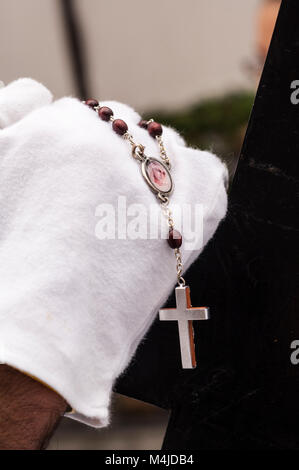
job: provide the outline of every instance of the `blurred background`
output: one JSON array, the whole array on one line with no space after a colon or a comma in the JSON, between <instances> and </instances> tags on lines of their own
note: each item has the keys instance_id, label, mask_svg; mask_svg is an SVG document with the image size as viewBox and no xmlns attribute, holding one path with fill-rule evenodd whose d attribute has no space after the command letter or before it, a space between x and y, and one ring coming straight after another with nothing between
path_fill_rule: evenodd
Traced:
<instances>
[{"instance_id":1,"label":"blurred background","mask_svg":"<svg viewBox=\"0 0 299 470\"><path fill-rule=\"evenodd\" d=\"M0 0L0 79L7 83L17 78L27 76L37 79L51 89L56 98L67 95L83 98L94 97L100 100L113 99L130 104L141 114L177 128L191 145L211 149L227 162L231 176L234 172L258 82L266 56L281 0L188 0L184 2L180 0L128 0L124 2L109 2L101 0ZM152 406L114 394L112 408L112 425L107 429L96 431L65 418L50 444L49 449L161 449L169 413Z\"/></svg>"}]
</instances>

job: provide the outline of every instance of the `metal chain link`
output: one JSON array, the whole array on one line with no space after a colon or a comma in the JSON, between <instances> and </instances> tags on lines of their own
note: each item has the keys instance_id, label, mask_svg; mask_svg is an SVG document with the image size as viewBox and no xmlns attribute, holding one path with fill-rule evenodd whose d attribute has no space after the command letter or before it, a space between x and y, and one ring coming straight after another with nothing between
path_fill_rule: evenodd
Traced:
<instances>
[{"instance_id":1,"label":"metal chain link","mask_svg":"<svg viewBox=\"0 0 299 470\"><path fill-rule=\"evenodd\" d=\"M169 206L169 198L161 193L158 193L158 198L160 202L163 215L166 217L167 222L169 230L174 230L174 225L173 214ZM136 144L132 135L127 131L123 136L130 144L132 148L132 156L136 159L143 162L146 158L144 154L145 147L140 144ZM185 280L182 276L183 269L183 265L181 252L179 248L174 250L176 261L176 269L178 285L181 287L185 287ZM171 165L165 149L163 141L161 136L157 136L156 139L159 146L160 156L163 161L169 170L171 169ZM155 120L151 119L146 123L149 124Z\"/></svg>"},{"instance_id":2,"label":"metal chain link","mask_svg":"<svg viewBox=\"0 0 299 470\"><path fill-rule=\"evenodd\" d=\"M171 209L169 207L169 198L166 198L165 202L161 202L161 207L163 215L166 217L168 225L170 230L174 229L174 225L173 216Z\"/></svg>"},{"instance_id":3,"label":"metal chain link","mask_svg":"<svg viewBox=\"0 0 299 470\"><path fill-rule=\"evenodd\" d=\"M164 144L161 136L157 136L156 139L158 143L160 152L160 156L161 158L164 162L169 170L171 169L171 166L170 161L167 155L166 150L164 146Z\"/></svg>"},{"instance_id":4,"label":"metal chain link","mask_svg":"<svg viewBox=\"0 0 299 470\"><path fill-rule=\"evenodd\" d=\"M181 254L179 247L178 249L175 249L176 267L178 284L182 287L184 287L186 283L185 284L185 280L181 275L183 270L183 266Z\"/></svg>"},{"instance_id":5,"label":"metal chain link","mask_svg":"<svg viewBox=\"0 0 299 470\"><path fill-rule=\"evenodd\" d=\"M185 280L182 276L183 269L183 265L181 252L179 248L177 248L174 250L176 261L176 269L178 285L181 287L185 287ZM170 208L169 207L169 198L166 198L165 202L161 202L161 207L163 215L166 217L169 229L170 230L174 230L174 225L173 214Z\"/></svg>"},{"instance_id":6,"label":"metal chain link","mask_svg":"<svg viewBox=\"0 0 299 470\"><path fill-rule=\"evenodd\" d=\"M133 137L128 131L123 135L125 136L123 136L125 140L126 140L130 143L133 148L134 145L138 145L134 142Z\"/></svg>"},{"instance_id":7,"label":"metal chain link","mask_svg":"<svg viewBox=\"0 0 299 470\"><path fill-rule=\"evenodd\" d=\"M143 163L147 158L144 153L145 147L141 144L137 144L134 140L133 136L127 131L122 137L129 142L132 148L132 157ZM174 230L174 225L173 214L169 206L169 198L165 195L158 193L157 195L161 205L162 213L166 218L169 230ZM181 252L179 247L174 250L176 261L176 269L178 285L181 287L184 287L186 283L183 277L182 278L183 266L182 257ZM160 156L163 162L170 171L171 165L165 149L163 141L161 136L157 136L156 139L157 143L158 143ZM113 122L115 117L111 116L109 121ZM151 119L146 122L149 124L155 120ZM95 108L96 112L100 107L100 105Z\"/></svg>"}]
</instances>

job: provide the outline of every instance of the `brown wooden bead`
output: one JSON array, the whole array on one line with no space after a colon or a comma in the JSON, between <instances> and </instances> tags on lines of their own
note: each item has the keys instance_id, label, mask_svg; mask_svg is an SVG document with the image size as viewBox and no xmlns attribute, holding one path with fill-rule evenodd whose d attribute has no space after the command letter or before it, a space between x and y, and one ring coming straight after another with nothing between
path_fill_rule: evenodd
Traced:
<instances>
[{"instance_id":1,"label":"brown wooden bead","mask_svg":"<svg viewBox=\"0 0 299 470\"><path fill-rule=\"evenodd\" d=\"M128 131L128 127L126 123L121 119L116 119L115 121L114 119L112 126L114 131L119 135L123 135Z\"/></svg>"},{"instance_id":2,"label":"brown wooden bead","mask_svg":"<svg viewBox=\"0 0 299 470\"><path fill-rule=\"evenodd\" d=\"M85 102L86 105L92 108L93 108L99 105L99 102L97 100L93 99L87 99Z\"/></svg>"},{"instance_id":3,"label":"brown wooden bead","mask_svg":"<svg viewBox=\"0 0 299 470\"><path fill-rule=\"evenodd\" d=\"M100 118L105 121L109 121L112 116L113 116L113 112L111 108L104 106L99 108L98 113Z\"/></svg>"},{"instance_id":4,"label":"brown wooden bead","mask_svg":"<svg viewBox=\"0 0 299 470\"><path fill-rule=\"evenodd\" d=\"M147 129L148 127L148 123L147 121L142 119L142 120L139 121L138 125L142 128Z\"/></svg>"},{"instance_id":5,"label":"brown wooden bead","mask_svg":"<svg viewBox=\"0 0 299 470\"><path fill-rule=\"evenodd\" d=\"M180 248L182 244L182 236L180 232L176 230L170 230L169 232L168 243L171 248L174 249Z\"/></svg>"},{"instance_id":6,"label":"brown wooden bead","mask_svg":"<svg viewBox=\"0 0 299 470\"><path fill-rule=\"evenodd\" d=\"M150 135L155 138L156 137L161 135L163 131L161 124L160 124L156 122L151 122L148 126L147 128Z\"/></svg>"}]
</instances>

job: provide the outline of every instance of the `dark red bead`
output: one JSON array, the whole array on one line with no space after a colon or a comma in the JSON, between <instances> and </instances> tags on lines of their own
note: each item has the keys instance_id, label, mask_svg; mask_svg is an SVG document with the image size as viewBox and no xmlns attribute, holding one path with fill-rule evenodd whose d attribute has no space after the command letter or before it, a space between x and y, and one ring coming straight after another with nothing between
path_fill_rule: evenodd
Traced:
<instances>
[{"instance_id":1,"label":"dark red bead","mask_svg":"<svg viewBox=\"0 0 299 470\"><path fill-rule=\"evenodd\" d=\"M144 120L140 120L138 124L141 128L147 129L148 127L148 121Z\"/></svg>"},{"instance_id":2,"label":"dark red bead","mask_svg":"<svg viewBox=\"0 0 299 470\"><path fill-rule=\"evenodd\" d=\"M97 100L93 99L87 99L85 102L86 105L92 108L93 108L99 105L99 102Z\"/></svg>"},{"instance_id":3,"label":"dark red bead","mask_svg":"<svg viewBox=\"0 0 299 470\"><path fill-rule=\"evenodd\" d=\"M156 122L151 122L148 126L147 128L150 135L155 138L156 137L161 135L163 131L161 124L160 124Z\"/></svg>"},{"instance_id":4,"label":"dark red bead","mask_svg":"<svg viewBox=\"0 0 299 470\"><path fill-rule=\"evenodd\" d=\"M110 119L113 115L113 110L112 112L111 108L104 106L99 108L98 113L101 119L105 121L109 121Z\"/></svg>"},{"instance_id":5,"label":"dark red bead","mask_svg":"<svg viewBox=\"0 0 299 470\"><path fill-rule=\"evenodd\" d=\"M126 123L121 119L116 119L115 121L114 119L112 126L114 131L119 135L123 135L128 131L128 127Z\"/></svg>"},{"instance_id":6,"label":"dark red bead","mask_svg":"<svg viewBox=\"0 0 299 470\"><path fill-rule=\"evenodd\" d=\"M182 243L182 236L180 232L176 230L170 230L169 233L168 242L169 246L173 249L177 249L181 247Z\"/></svg>"}]
</instances>

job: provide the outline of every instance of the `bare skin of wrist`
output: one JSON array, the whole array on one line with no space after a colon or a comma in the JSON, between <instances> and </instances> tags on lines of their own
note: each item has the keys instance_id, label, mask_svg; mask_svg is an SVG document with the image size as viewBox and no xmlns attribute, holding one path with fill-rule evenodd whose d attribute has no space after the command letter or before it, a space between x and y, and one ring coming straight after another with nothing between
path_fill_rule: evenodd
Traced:
<instances>
[{"instance_id":1,"label":"bare skin of wrist","mask_svg":"<svg viewBox=\"0 0 299 470\"><path fill-rule=\"evenodd\" d=\"M46 448L49 441L59 423L62 416L68 407L66 401L55 392L28 376L6 365L0 365L0 450L38 450Z\"/></svg>"}]
</instances>

